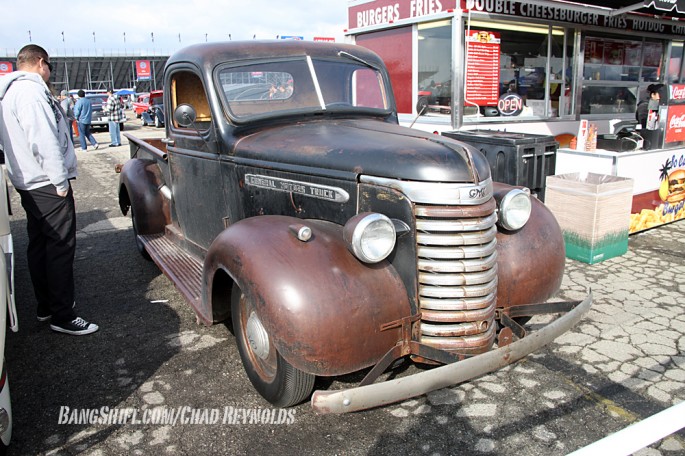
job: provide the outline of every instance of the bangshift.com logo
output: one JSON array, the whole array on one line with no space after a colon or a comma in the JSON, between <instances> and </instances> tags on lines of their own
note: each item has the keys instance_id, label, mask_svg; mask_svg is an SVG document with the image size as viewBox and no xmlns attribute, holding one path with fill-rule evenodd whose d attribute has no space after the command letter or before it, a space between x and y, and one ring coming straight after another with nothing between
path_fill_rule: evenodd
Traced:
<instances>
[{"instance_id":1,"label":"bangshift.com logo","mask_svg":"<svg viewBox=\"0 0 685 456\"><path fill-rule=\"evenodd\" d=\"M246 425L258 424L289 425L294 423L296 410L292 409L250 408L235 408L231 406L226 406L222 408L195 408L188 406L180 406L173 408L165 406L154 407L141 410L137 408L121 408L104 406L99 408L71 408L67 406L60 406L58 418L58 424L75 425L120 425L124 424L135 425Z\"/></svg>"}]
</instances>

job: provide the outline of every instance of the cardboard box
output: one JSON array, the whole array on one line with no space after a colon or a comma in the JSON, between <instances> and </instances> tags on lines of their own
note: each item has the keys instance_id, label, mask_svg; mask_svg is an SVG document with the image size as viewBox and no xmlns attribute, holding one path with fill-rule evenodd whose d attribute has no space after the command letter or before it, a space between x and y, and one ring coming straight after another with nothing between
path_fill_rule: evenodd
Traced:
<instances>
[{"instance_id":1,"label":"cardboard box","mask_svg":"<svg viewBox=\"0 0 685 456\"><path fill-rule=\"evenodd\" d=\"M622 255L627 252L632 200L633 179L592 173L571 173L567 174L547 176L546 185L547 189L545 203L555 216L563 232L567 257L592 264L614 257Z\"/></svg>"}]
</instances>

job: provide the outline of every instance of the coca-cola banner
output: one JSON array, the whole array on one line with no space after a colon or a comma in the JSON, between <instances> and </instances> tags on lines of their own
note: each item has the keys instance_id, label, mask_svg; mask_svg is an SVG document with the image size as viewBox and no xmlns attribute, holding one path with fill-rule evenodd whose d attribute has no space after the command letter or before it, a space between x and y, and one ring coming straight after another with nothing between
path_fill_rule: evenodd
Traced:
<instances>
[{"instance_id":1,"label":"coca-cola banner","mask_svg":"<svg viewBox=\"0 0 685 456\"><path fill-rule=\"evenodd\" d=\"M674 105L668 107L667 122L665 136L665 143L671 143L685 141L685 105Z\"/></svg>"},{"instance_id":2,"label":"coca-cola banner","mask_svg":"<svg viewBox=\"0 0 685 456\"><path fill-rule=\"evenodd\" d=\"M669 104L676 104L685 103L685 84L670 84L669 87Z\"/></svg>"}]
</instances>

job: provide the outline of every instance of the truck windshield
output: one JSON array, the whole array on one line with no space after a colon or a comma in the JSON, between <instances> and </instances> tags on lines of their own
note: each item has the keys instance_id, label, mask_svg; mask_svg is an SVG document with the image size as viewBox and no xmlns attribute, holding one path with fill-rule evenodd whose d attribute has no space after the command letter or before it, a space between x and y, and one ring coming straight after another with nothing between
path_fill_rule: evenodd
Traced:
<instances>
[{"instance_id":1,"label":"truck windshield","mask_svg":"<svg viewBox=\"0 0 685 456\"><path fill-rule=\"evenodd\" d=\"M217 75L226 105L232 117L240 121L286 114L337 111L353 112L358 111L375 111L387 113L390 108L387 90L381 72L352 60L326 60L305 58L255 63L239 66L224 67L218 71Z\"/></svg>"}]
</instances>

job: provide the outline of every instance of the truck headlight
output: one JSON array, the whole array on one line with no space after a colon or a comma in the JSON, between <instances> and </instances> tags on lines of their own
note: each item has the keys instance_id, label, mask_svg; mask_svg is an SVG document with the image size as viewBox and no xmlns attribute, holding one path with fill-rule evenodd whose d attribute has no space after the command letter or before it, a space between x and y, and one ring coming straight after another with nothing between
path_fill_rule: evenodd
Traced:
<instances>
[{"instance_id":1,"label":"truck headlight","mask_svg":"<svg viewBox=\"0 0 685 456\"><path fill-rule=\"evenodd\" d=\"M513 189L506 194L501 200L499 206L499 224L505 229L513 231L517 230L523 227L529 219L531 212L531 204L530 195L528 191L520 189Z\"/></svg>"},{"instance_id":2,"label":"truck headlight","mask_svg":"<svg viewBox=\"0 0 685 456\"><path fill-rule=\"evenodd\" d=\"M360 260L366 263L376 263L381 261L387 257L393 251L396 240L396 233L394 225L390 219L384 215L377 213L361 213L351 218L345 225L343 232L343 236L349 250Z\"/></svg>"}]
</instances>

